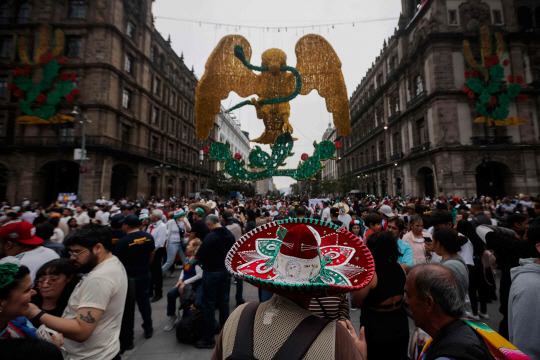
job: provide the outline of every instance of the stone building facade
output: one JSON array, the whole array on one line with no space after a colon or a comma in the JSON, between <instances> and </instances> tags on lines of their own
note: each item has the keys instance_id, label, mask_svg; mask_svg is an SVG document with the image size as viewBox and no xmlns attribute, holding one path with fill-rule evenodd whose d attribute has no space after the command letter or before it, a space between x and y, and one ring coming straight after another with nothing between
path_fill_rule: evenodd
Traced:
<instances>
[{"instance_id":1,"label":"stone building facade","mask_svg":"<svg viewBox=\"0 0 540 360\"><path fill-rule=\"evenodd\" d=\"M196 141L194 127L194 95L198 79L171 47L170 41L165 40L153 26L152 0L64 0L20 1L6 0L0 6L0 198L15 202L25 198L50 202L61 192L77 192L79 172L82 176L81 189L83 201L93 201L102 196L109 199L130 198L155 195L161 197L184 195L207 186L209 174L215 170L216 164L200 154L200 149L215 139L215 130L206 142ZM60 125L19 125L15 120L21 113L16 106L16 99L5 88L12 81L13 69L20 64L16 43L23 36L29 40L29 53L34 50L38 30L41 24L50 24L55 29L61 29L65 35L66 71L77 73L76 83L81 93L73 102L61 101L57 112L70 115L75 105L79 108L74 124ZM73 156L74 148L81 148L82 134L81 122L85 115L88 119L86 134L87 160L82 168Z\"/></svg>"},{"instance_id":2,"label":"stone building facade","mask_svg":"<svg viewBox=\"0 0 540 360\"><path fill-rule=\"evenodd\" d=\"M380 53L350 98L352 136L338 138L344 145L339 154L338 168L340 176L354 175L359 183L353 187L369 194L384 195L442 196L509 195L524 193L535 195L540 194L540 35L540 5L537 1L483 0L402 0L402 13L394 35L384 43ZM528 119L528 124L507 127L485 128L483 124L473 123L476 118L475 103L460 91L465 82L466 63L462 53L462 40L469 39L479 59L478 34L480 25L487 25L503 34L506 46L503 58L511 61L504 75L522 75L524 79L522 94L527 96L527 102L511 102L510 115Z\"/></svg>"}]
</instances>

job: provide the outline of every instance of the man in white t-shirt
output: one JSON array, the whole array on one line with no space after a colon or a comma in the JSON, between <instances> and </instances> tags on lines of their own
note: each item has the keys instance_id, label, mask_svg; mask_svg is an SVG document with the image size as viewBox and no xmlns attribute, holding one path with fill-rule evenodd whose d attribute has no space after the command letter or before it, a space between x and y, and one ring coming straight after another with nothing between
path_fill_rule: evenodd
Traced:
<instances>
[{"instance_id":1,"label":"man in white t-shirt","mask_svg":"<svg viewBox=\"0 0 540 360\"><path fill-rule=\"evenodd\" d=\"M65 245L69 248L71 257L80 268L80 272L89 272L80 281L75 288L61 317L57 317L44 312L31 303L27 312L27 317L63 334L65 338L64 345L72 360L89 359L109 360L117 358L120 350L119 336L127 290L127 274L121 262L111 252L112 247L111 233L107 227L93 224L80 227L66 240Z\"/></svg>"},{"instance_id":2,"label":"man in white t-shirt","mask_svg":"<svg viewBox=\"0 0 540 360\"><path fill-rule=\"evenodd\" d=\"M76 209L76 213L75 218L77 222L77 225L80 226L86 225L90 223L90 219L86 211L86 208L82 206L77 206Z\"/></svg>"},{"instance_id":3,"label":"man in white t-shirt","mask_svg":"<svg viewBox=\"0 0 540 360\"><path fill-rule=\"evenodd\" d=\"M36 273L42 265L51 260L59 258L58 254L54 250L41 246L43 240L35 235L36 228L27 221L18 221L0 227L0 258L7 256L13 256L20 260L21 265L26 265L29 269L32 282L34 281Z\"/></svg>"}]
</instances>

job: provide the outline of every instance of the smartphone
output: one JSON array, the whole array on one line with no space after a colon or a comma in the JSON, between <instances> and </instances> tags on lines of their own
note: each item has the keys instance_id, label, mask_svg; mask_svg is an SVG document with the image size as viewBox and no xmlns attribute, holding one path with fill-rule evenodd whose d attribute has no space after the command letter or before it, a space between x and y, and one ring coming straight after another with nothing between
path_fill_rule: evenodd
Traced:
<instances>
[{"instance_id":1,"label":"smartphone","mask_svg":"<svg viewBox=\"0 0 540 360\"><path fill-rule=\"evenodd\" d=\"M429 237L423 237L425 242L432 242L432 239Z\"/></svg>"}]
</instances>

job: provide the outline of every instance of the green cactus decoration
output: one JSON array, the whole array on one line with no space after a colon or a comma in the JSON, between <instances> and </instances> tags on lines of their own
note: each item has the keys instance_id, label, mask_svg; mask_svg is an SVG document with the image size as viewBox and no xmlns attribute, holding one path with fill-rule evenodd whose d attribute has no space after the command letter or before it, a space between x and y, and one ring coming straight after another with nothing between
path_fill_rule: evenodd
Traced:
<instances>
[{"instance_id":1,"label":"green cactus decoration","mask_svg":"<svg viewBox=\"0 0 540 360\"><path fill-rule=\"evenodd\" d=\"M463 40L463 53L467 62L472 69L465 71L465 75L466 81L461 90L465 93L472 99L477 99L476 106L476 112L482 116L474 122L486 122L490 125L515 125L514 121L509 121L514 118L508 118L509 112L510 100L516 98L520 101L526 101L526 97L519 94L522 88L523 78L520 76L508 76L509 86L503 81L504 73L504 67L509 66L509 60L504 60L501 66L499 60L504 51L504 42L501 34L496 31L493 35L487 26L482 26L480 30L480 47L481 61L478 63L473 55L469 41Z\"/></svg>"},{"instance_id":2,"label":"green cactus decoration","mask_svg":"<svg viewBox=\"0 0 540 360\"><path fill-rule=\"evenodd\" d=\"M271 154L266 153L258 145L249 153L249 162L248 167L252 169L265 169L260 171L250 171L245 168L245 162L238 153L233 156L230 151L230 144L218 142L214 143L205 150L213 160L224 163L223 170L236 180L253 181L260 180L274 176L288 176L298 180L314 179L315 175L325 167L321 162L328 159L335 159L334 154L336 150L336 144L330 141L326 140L319 143L314 142L315 151L311 157L306 154L302 154L302 160L296 169L278 169L278 167L286 165L285 161L288 157L293 155L292 150L294 142L290 132L285 132L278 137L271 149Z\"/></svg>"},{"instance_id":3,"label":"green cactus decoration","mask_svg":"<svg viewBox=\"0 0 540 360\"><path fill-rule=\"evenodd\" d=\"M80 95L80 90L73 87L77 76L73 73L60 72L62 66L68 59L64 56L60 56L64 46L64 36L62 31L58 29L54 31L55 39L55 46L51 48L51 39L52 29L50 25L44 25L40 28L38 45L35 52L34 61L31 61L26 49L26 39L23 37L19 39L18 49L20 58L26 66L14 68L14 82L7 87L15 97L23 98L18 105L19 109L26 115L21 120L27 123L49 121L56 118L56 107L63 97L68 101L73 101L75 96ZM31 67L36 68L41 67L41 78L36 84L33 80Z\"/></svg>"}]
</instances>

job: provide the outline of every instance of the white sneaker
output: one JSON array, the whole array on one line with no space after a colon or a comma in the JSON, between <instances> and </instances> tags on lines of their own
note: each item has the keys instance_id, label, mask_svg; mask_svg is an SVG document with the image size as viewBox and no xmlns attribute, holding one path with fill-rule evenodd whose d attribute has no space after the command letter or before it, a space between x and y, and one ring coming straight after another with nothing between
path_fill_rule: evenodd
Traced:
<instances>
[{"instance_id":1,"label":"white sneaker","mask_svg":"<svg viewBox=\"0 0 540 360\"><path fill-rule=\"evenodd\" d=\"M490 319L490 317L488 313L485 313L479 312L479 317L483 319L488 320Z\"/></svg>"},{"instance_id":2,"label":"white sneaker","mask_svg":"<svg viewBox=\"0 0 540 360\"><path fill-rule=\"evenodd\" d=\"M472 312L466 311L465 314L467 317L467 318L477 321L481 320L480 319L480 317L478 315L474 315Z\"/></svg>"},{"instance_id":3,"label":"white sneaker","mask_svg":"<svg viewBox=\"0 0 540 360\"><path fill-rule=\"evenodd\" d=\"M164 331L170 331L178 324L179 320L177 316L170 316L167 322L167 324L164 328Z\"/></svg>"}]
</instances>

